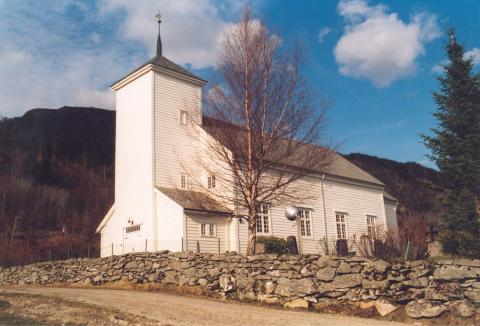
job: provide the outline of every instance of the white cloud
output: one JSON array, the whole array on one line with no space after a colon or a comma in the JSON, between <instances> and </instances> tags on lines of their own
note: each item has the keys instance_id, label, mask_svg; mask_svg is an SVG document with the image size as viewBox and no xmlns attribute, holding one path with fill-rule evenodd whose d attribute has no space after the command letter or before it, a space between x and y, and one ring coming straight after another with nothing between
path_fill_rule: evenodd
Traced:
<instances>
[{"instance_id":1,"label":"white cloud","mask_svg":"<svg viewBox=\"0 0 480 326\"><path fill-rule=\"evenodd\" d=\"M424 44L440 36L439 30L435 16L425 13L420 13L413 16L409 22L402 21L396 13L388 13L388 8L383 5L370 6L366 0L341 0L338 5L338 11L345 21L345 29L344 34L338 42L334 50L336 60L340 67L340 73L346 76L369 79L378 87L386 87L393 81L409 75L416 71L416 59L425 53Z\"/></svg>"},{"instance_id":2,"label":"white cloud","mask_svg":"<svg viewBox=\"0 0 480 326\"><path fill-rule=\"evenodd\" d=\"M331 29L327 27L322 27L324 28L321 28L318 34L318 39L319 43L321 43L323 42L325 37L330 33Z\"/></svg>"},{"instance_id":3,"label":"white cloud","mask_svg":"<svg viewBox=\"0 0 480 326\"><path fill-rule=\"evenodd\" d=\"M148 59L154 53L157 31L155 14L161 7L163 16L162 37L165 54L178 64L190 64L195 68L202 68L214 65L219 44L218 39L229 23L222 18L224 9L220 8L211 0L142 1L141 5L133 1L108 0L95 2L75 0L52 0L46 3L33 0L15 1L0 1L0 41L0 116L15 116L35 107L92 106L114 109L114 96L108 86Z\"/></svg>"},{"instance_id":4,"label":"white cloud","mask_svg":"<svg viewBox=\"0 0 480 326\"><path fill-rule=\"evenodd\" d=\"M470 50L465 52L464 54L464 58L474 57L473 58L473 64L476 65L480 65L480 48L473 48Z\"/></svg>"},{"instance_id":5,"label":"white cloud","mask_svg":"<svg viewBox=\"0 0 480 326\"><path fill-rule=\"evenodd\" d=\"M52 0L48 5L34 1L25 1L0 3L0 11L3 15L0 21L0 116L17 116L32 108L56 108L64 105L79 106L94 106L109 109L114 109L114 96L108 90L109 84L130 68L131 59L120 51L120 46L113 42L99 46L95 42L100 40L100 36L95 37L96 32L92 32L92 25L98 24L96 13L81 1L62 1ZM75 21L65 13L72 9L78 16Z\"/></svg>"},{"instance_id":6,"label":"white cloud","mask_svg":"<svg viewBox=\"0 0 480 326\"><path fill-rule=\"evenodd\" d=\"M93 106L110 109L114 109L114 96L105 86L104 90L101 86L103 82L95 79L97 73L107 79L113 78L113 69L106 59L101 57L96 58L84 53L75 54L70 53L71 57L67 60L60 59L61 62L49 61L40 56L18 51L0 51L0 100L2 104L0 110L0 116L11 116L35 107L59 107L64 105L81 106Z\"/></svg>"},{"instance_id":7,"label":"white cloud","mask_svg":"<svg viewBox=\"0 0 480 326\"><path fill-rule=\"evenodd\" d=\"M446 64L448 64L448 60L443 60L432 67L432 72L437 73L441 73L443 72L443 68L442 66Z\"/></svg>"},{"instance_id":8,"label":"white cloud","mask_svg":"<svg viewBox=\"0 0 480 326\"><path fill-rule=\"evenodd\" d=\"M90 35L90 37L91 41L95 44L99 44L101 41L101 36L97 33L95 32Z\"/></svg>"},{"instance_id":9,"label":"white cloud","mask_svg":"<svg viewBox=\"0 0 480 326\"><path fill-rule=\"evenodd\" d=\"M23 64L25 64L31 62L32 58L32 56L28 53L23 51L17 50L12 50L8 51L0 52L0 64L8 64L8 66Z\"/></svg>"},{"instance_id":10,"label":"white cloud","mask_svg":"<svg viewBox=\"0 0 480 326\"><path fill-rule=\"evenodd\" d=\"M125 19L121 26L121 34L126 38L141 42L152 56L154 52L157 33L155 15L160 8L162 15L162 42L164 55L179 64L189 64L196 68L204 68L214 66L220 49L220 40L223 33L230 23L222 18L216 5L210 0L154 0L142 1L141 5L134 1L128 0L107 0L100 5L101 11L106 14L121 10L125 12Z\"/></svg>"},{"instance_id":11,"label":"white cloud","mask_svg":"<svg viewBox=\"0 0 480 326\"><path fill-rule=\"evenodd\" d=\"M107 89L103 91L95 89L87 88L80 88L75 91L73 97L75 101L76 105L90 107L88 106L92 106L92 103L96 103L97 106L104 108L110 108L114 106L114 97L113 90Z\"/></svg>"},{"instance_id":12,"label":"white cloud","mask_svg":"<svg viewBox=\"0 0 480 326\"><path fill-rule=\"evenodd\" d=\"M374 17L383 16L387 8L386 6L382 5L372 6L374 7L368 5L367 1L361 0L353 0L347 1L341 0L338 5L338 12L344 19L350 23L354 24L359 22L363 20L365 16Z\"/></svg>"}]
</instances>

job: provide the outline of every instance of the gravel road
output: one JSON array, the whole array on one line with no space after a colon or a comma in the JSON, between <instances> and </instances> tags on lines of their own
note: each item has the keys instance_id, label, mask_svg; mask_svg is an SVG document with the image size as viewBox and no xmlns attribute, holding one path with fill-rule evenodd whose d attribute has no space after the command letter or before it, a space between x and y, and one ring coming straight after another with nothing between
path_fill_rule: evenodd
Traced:
<instances>
[{"instance_id":1,"label":"gravel road","mask_svg":"<svg viewBox=\"0 0 480 326\"><path fill-rule=\"evenodd\" d=\"M159 322L159 325L184 326L198 325L213 326L287 325L292 326L309 325L336 326L347 325L351 326L402 325L406 324L399 323L334 315L321 314L312 312L292 311L231 302L226 302L212 299L187 296L181 296L157 292L150 292L127 290L95 289L61 288L30 287L4 289L8 293L20 293L37 294L72 301L78 301L99 306L118 309L127 313L143 316Z\"/></svg>"}]
</instances>

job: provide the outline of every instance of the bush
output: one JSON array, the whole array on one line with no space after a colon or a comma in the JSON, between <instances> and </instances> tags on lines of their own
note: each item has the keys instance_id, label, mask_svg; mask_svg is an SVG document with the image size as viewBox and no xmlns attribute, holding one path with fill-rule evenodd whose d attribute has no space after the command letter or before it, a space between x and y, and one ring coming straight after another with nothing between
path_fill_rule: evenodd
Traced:
<instances>
[{"instance_id":1,"label":"bush","mask_svg":"<svg viewBox=\"0 0 480 326\"><path fill-rule=\"evenodd\" d=\"M451 191L442 199L442 203L446 208L443 218L445 223L445 229L441 232L440 237L445 253L453 255L471 258L480 258L480 234L478 218L476 197L470 192L466 190L460 190L458 191Z\"/></svg>"},{"instance_id":2,"label":"bush","mask_svg":"<svg viewBox=\"0 0 480 326\"><path fill-rule=\"evenodd\" d=\"M287 253L287 242L285 239L276 237L272 237L258 236L256 240L258 242L256 243L261 243L265 245L265 253L283 254Z\"/></svg>"},{"instance_id":3,"label":"bush","mask_svg":"<svg viewBox=\"0 0 480 326\"><path fill-rule=\"evenodd\" d=\"M480 258L480 240L472 235L470 232L465 232L461 231L453 232L449 230L445 230L441 232L440 237L443 247L445 253L458 256L470 258Z\"/></svg>"}]
</instances>

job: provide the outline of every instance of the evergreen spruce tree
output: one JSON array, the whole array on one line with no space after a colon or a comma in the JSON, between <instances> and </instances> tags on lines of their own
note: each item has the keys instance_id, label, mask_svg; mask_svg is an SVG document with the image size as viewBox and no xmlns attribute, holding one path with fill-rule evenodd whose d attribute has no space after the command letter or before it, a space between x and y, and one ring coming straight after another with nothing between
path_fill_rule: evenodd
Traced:
<instances>
[{"instance_id":1,"label":"evergreen spruce tree","mask_svg":"<svg viewBox=\"0 0 480 326\"><path fill-rule=\"evenodd\" d=\"M442 175L444 195L441 201L443 212L444 231L441 236L445 252L465 256L480 256L479 222L480 210L480 75L473 73L473 57L465 58L464 47L457 42L455 31L451 29L448 34L449 38L445 46L449 62L443 66L443 75L438 78L440 85L439 90L432 95L439 109L433 115L438 121L437 127L432 129L432 136L422 136L426 145L431 151L431 157L436 163Z\"/></svg>"}]
</instances>

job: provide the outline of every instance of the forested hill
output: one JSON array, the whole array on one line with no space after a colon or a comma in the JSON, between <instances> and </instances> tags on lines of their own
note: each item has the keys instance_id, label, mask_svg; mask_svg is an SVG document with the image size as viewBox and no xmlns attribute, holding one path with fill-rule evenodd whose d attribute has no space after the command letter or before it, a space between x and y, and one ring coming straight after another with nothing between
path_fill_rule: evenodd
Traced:
<instances>
[{"instance_id":1,"label":"forested hill","mask_svg":"<svg viewBox=\"0 0 480 326\"><path fill-rule=\"evenodd\" d=\"M16 150L37 155L41 154L51 157L57 157L62 160L84 161L88 166L96 166L105 164L110 165L114 156L115 111L93 108L63 107L59 109L34 109L27 112L21 117L2 120L0 127L0 153L8 156Z\"/></svg>"},{"instance_id":2,"label":"forested hill","mask_svg":"<svg viewBox=\"0 0 480 326\"><path fill-rule=\"evenodd\" d=\"M98 249L98 237L94 232L96 226L113 201L113 171L115 124L115 112L93 108L64 107L56 110L46 109L32 109L20 117L0 120L0 226L0 264L22 263L42 259L60 259L77 256L86 256L95 254Z\"/></svg>"},{"instance_id":3,"label":"forested hill","mask_svg":"<svg viewBox=\"0 0 480 326\"><path fill-rule=\"evenodd\" d=\"M113 202L115 112L93 108L64 107L59 109L32 109L20 117L0 120L0 226L0 265L69 257L93 255L98 253L98 236L94 232L100 220ZM438 172L414 163L401 163L362 154L351 154L346 157L385 183L389 192L416 214L428 213L434 209L436 193L428 188L425 182L438 183Z\"/></svg>"},{"instance_id":4,"label":"forested hill","mask_svg":"<svg viewBox=\"0 0 480 326\"><path fill-rule=\"evenodd\" d=\"M353 153L344 156L349 160L374 176L386 184L386 190L398 199L400 203L413 213L420 215L435 212L438 198L438 190L433 190L440 185L440 176L438 171L426 167L414 162L410 162L402 163L395 161L359 153Z\"/></svg>"}]
</instances>

